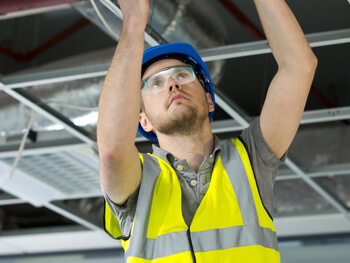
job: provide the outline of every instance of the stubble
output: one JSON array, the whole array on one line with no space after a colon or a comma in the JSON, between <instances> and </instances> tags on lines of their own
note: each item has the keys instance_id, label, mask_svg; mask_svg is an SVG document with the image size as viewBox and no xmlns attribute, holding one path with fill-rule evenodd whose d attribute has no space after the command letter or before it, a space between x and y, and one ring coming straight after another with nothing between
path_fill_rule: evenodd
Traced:
<instances>
[{"instance_id":1,"label":"stubble","mask_svg":"<svg viewBox=\"0 0 350 263\"><path fill-rule=\"evenodd\" d=\"M167 120L161 121L155 117L151 116L145 111L146 116L152 124L157 133L158 132L166 135L179 136L186 136L193 135L197 133L199 129L201 129L204 122L208 115L208 109L208 105L201 105L207 109L206 111L202 109L200 111L193 105L182 105L188 109L181 114L174 114L170 116ZM174 102L177 104L183 104L180 100L179 102ZM168 105L164 105L165 109L169 107ZM175 106L180 106L178 105L172 105Z\"/></svg>"}]
</instances>

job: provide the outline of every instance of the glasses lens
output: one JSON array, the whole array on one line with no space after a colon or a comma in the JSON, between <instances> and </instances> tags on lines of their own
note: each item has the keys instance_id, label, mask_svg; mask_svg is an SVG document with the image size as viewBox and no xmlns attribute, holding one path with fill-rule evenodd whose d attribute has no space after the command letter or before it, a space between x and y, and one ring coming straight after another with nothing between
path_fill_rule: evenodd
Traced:
<instances>
[{"instance_id":1,"label":"glasses lens","mask_svg":"<svg viewBox=\"0 0 350 263\"><path fill-rule=\"evenodd\" d=\"M154 73L142 81L141 86L142 89L146 96L147 95L157 93L163 90L167 87L169 76L181 85L184 85L191 82L195 80L195 74L193 68L190 66L174 66L176 67L166 68L161 70Z\"/></svg>"},{"instance_id":2,"label":"glasses lens","mask_svg":"<svg viewBox=\"0 0 350 263\"><path fill-rule=\"evenodd\" d=\"M193 71L192 67L177 67L179 68L175 68L173 74L172 73L172 78L177 82L182 85L189 83L193 81L194 81L195 77L194 71Z\"/></svg>"}]
</instances>

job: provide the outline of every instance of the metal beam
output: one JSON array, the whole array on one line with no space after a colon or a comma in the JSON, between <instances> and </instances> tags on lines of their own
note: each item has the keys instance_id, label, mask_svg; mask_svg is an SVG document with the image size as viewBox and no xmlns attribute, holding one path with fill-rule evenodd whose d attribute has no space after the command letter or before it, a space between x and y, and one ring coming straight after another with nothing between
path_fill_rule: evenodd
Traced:
<instances>
[{"instance_id":1,"label":"metal beam","mask_svg":"<svg viewBox=\"0 0 350 263\"><path fill-rule=\"evenodd\" d=\"M19 204L23 204L28 202L22 199L13 197L13 196L7 193L1 193L0 196L0 206L12 205ZM1 167L0 170L1 172Z\"/></svg>"},{"instance_id":2,"label":"metal beam","mask_svg":"<svg viewBox=\"0 0 350 263\"><path fill-rule=\"evenodd\" d=\"M18 7L19 10L13 11L9 13L1 14L0 16L0 20L12 19L15 18L33 15L55 11L67 9L71 8L69 3L64 3L62 4L37 7L31 9L27 9L23 8L23 9L19 9L21 7L19 5Z\"/></svg>"},{"instance_id":3,"label":"metal beam","mask_svg":"<svg viewBox=\"0 0 350 263\"><path fill-rule=\"evenodd\" d=\"M62 204L58 204L48 203L43 206L73 221L91 230L97 231L100 232L105 232L102 228L102 226L98 226L98 224L82 216L75 212L73 212L73 209L68 209L70 208L66 206L61 203Z\"/></svg>"},{"instance_id":4,"label":"metal beam","mask_svg":"<svg viewBox=\"0 0 350 263\"><path fill-rule=\"evenodd\" d=\"M301 124L321 123L326 122L335 121L346 120L350 119L350 107L341 107L337 108L325 109L320 110L316 110L304 112L303 116L302 117Z\"/></svg>"},{"instance_id":5,"label":"metal beam","mask_svg":"<svg viewBox=\"0 0 350 263\"><path fill-rule=\"evenodd\" d=\"M103 64L97 64L93 65L69 68L58 70L27 74L9 77L3 77L1 81L3 85L0 84L0 90L7 88L11 89L15 88L56 83L105 76L108 70L110 63L105 63ZM268 45L267 41L257 41L252 42L201 50L199 52L205 61L209 61L254 55L270 53L271 51ZM317 46L335 44L350 43L350 29L345 29L343 30L338 30L329 32L312 34L307 35L310 41L315 41L310 43L313 46Z\"/></svg>"},{"instance_id":6,"label":"metal beam","mask_svg":"<svg viewBox=\"0 0 350 263\"><path fill-rule=\"evenodd\" d=\"M305 124L318 123L328 122L335 121L346 120L350 119L350 107L342 107L340 108L334 108L330 109L316 110L308 111L304 112L301 122L301 125ZM243 130L245 126L239 124L244 122L245 124L245 119L241 118L239 114L225 101L217 93L217 104L224 108L225 111L233 118L240 118L240 122L236 120L231 119L227 120L213 121L211 124L212 130L214 134L226 133L239 131ZM82 147L86 144L79 143L69 144L62 144L62 142L58 145L44 146L37 148L27 149L23 152L23 156L49 153L66 150L73 150ZM0 148L0 158L16 157L18 153L17 149L15 150L7 150L2 152ZM134 142L138 143L147 141L147 139L139 135L138 134ZM295 175L288 175L288 178L294 179ZM277 180L283 180L282 178Z\"/></svg>"},{"instance_id":7,"label":"metal beam","mask_svg":"<svg viewBox=\"0 0 350 263\"><path fill-rule=\"evenodd\" d=\"M20 75L8 77L2 77L0 81L0 90L7 88L10 89L16 88L20 88L32 86L49 84L58 83L83 79L98 77L104 77L107 73L110 63L105 63L101 64L97 64L85 66L77 67L66 68L64 69L47 71Z\"/></svg>"},{"instance_id":8,"label":"metal beam","mask_svg":"<svg viewBox=\"0 0 350 263\"><path fill-rule=\"evenodd\" d=\"M84 143L77 143L75 144L69 144L63 145L65 144L57 145L57 144L50 146L46 146L34 148L29 149L27 148L23 151L22 156L29 156L47 154L52 153L56 153L62 151L69 151L77 149L84 147L89 147ZM0 149L0 159L9 158L15 158L18 154L18 146L16 150L2 151Z\"/></svg>"},{"instance_id":9,"label":"metal beam","mask_svg":"<svg viewBox=\"0 0 350 263\"><path fill-rule=\"evenodd\" d=\"M350 176L350 163L343 163L341 164L326 165L324 166L312 167L304 171L306 176L312 178L318 178L328 176L326 177L341 176ZM291 180L300 179L300 177L294 173L291 173L288 169L288 171L283 170L279 170L277 174L277 176L276 180L279 181Z\"/></svg>"},{"instance_id":10,"label":"metal beam","mask_svg":"<svg viewBox=\"0 0 350 263\"><path fill-rule=\"evenodd\" d=\"M312 167L308 169L304 172L306 176L312 178L316 178L334 176L350 176L350 162L345 164L327 165L326 166ZM97 156L87 156L74 151L76 148L62 146L62 148L56 148L60 150L58 151L63 151L77 161L91 168L92 171L98 172L98 161ZM69 196L61 194L63 195L54 196L51 200L63 200L72 199L87 198L98 197L102 196L101 193L78 193L77 194L71 193ZM277 181L296 180L301 178L298 175L289 170L279 170L276 180ZM0 198L0 205L13 204L26 202L19 199L13 199L9 198L3 199ZM33 152L33 154L42 154L56 152L54 148L50 148L46 149L42 149L38 152ZM229 121L223 121L224 124ZM16 157L14 156L7 156L5 157ZM45 151L48 150L48 152Z\"/></svg>"},{"instance_id":11,"label":"metal beam","mask_svg":"<svg viewBox=\"0 0 350 263\"><path fill-rule=\"evenodd\" d=\"M88 132L81 128L77 126L64 116L59 113L48 106L35 97L31 95L25 91L21 89L11 89L6 87L2 90L12 97L16 99L29 107L38 113L54 122L55 123L60 124L70 133L92 147L96 147L96 140L91 138Z\"/></svg>"},{"instance_id":12,"label":"metal beam","mask_svg":"<svg viewBox=\"0 0 350 263\"><path fill-rule=\"evenodd\" d=\"M236 120L227 120L215 121L211 124L213 133L217 134L225 132L233 132L242 130L250 124L247 120L253 119L257 117L242 117L242 113L238 111L237 106L230 101L221 94L216 93L215 95L216 103L230 116ZM350 118L350 107L341 107L335 108L318 110L304 111L301 121L301 125L305 124L320 123L336 121L349 120Z\"/></svg>"},{"instance_id":13,"label":"metal beam","mask_svg":"<svg viewBox=\"0 0 350 263\"><path fill-rule=\"evenodd\" d=\"M278 237L308 236L317 235L323 235L349 233L350 226L350 222L341 214L320 214L316 215L302 216L304 215L285 217L275 217L274 222L276 230Z\"/></svg>"},{"instance_id":14,"label":"metal beam","mask_svg":"<svg viewBox=\"0 0 350 263\"><path fill-rule=\"evenodd\" d=\"M218 93L218 91L216 91L215 94L215 98L216 104L220 106L227 114L235 120L237 121L237 123L241 126L241 130L249 126L249 123L245 117L242 117L242 114L239 114L237 110L235 109L235 105L230 101L229 101L227 97L227 95L225 99L224 100L224 96Z\"/></svg>"},{"instance_id":15,"label":"metal beam","mask_svg":"<svg viewBox=\"0 0 350 263\"><path fill-rule=\"evenodd\" d=\"M228 120L215 121L211 123L212 132L215 134L225 133L232 132L240 131L245 128L236 121L237 120L230 119Z\"/></svg>"},{"instance_id":16,"label":"metal beam","mask_svg":"<svg viewBox=\"0 0 350 263\"><path fill-rule=\"evenodd\" d=\"M261 40L261 41L223 46L215 48L200 50L199 53L205 62L249 56L255 55L266 54L271 53L271 50L267 41L268 40ZM339 44L350 43L350 29L345 29L339 30L319 33L307 34L306 37L311 47L317 47L335 45Z\"/></svg>"},{"instance_id":17,"label":"metal beam","mask_svg":"<svg viewBox=\"0 0 350 263\"><path fill-rule=\"evenodd\" d=\"M316 192L323 198L338 211L340 212L350 220L350 214L348 210L345 205L335 198L322 187L314 180L306 175L306 173L294 162L289 158L286 158L285 164L294 172L296 173L296 175L306 183Z\"/></svg>"},{"instance_id":18,"label":"metal beam","mask_svg":"<svg viewBox=\"0 0 350 263\"><path fill-rule=\"evenodd\" d=\"M253 43L234 45L199 51L205 61L209 61L223 59L253 55L259 54L263 54L271 52L269 47L267 41L258 41ZM67 130L90 145L94 145L95 141L92 140L83 133L78 131L66 123L62 123L60 119L51 114L46 110L41 108L37 105L11 89L16 87L17 82L14 86L2 85L1 89L2 89L8 94L24 103L55 122L64 125ZM328 45L332 45L346 43L350 43L350 29L346 29L329 32L312 34L306 35L312 47L316 47ZM349 215L342 205L325 191L314 181L310 178L306 176L305 172L300 169L296 164L287 158L286 162L287 166L291 169L302 179L339 211L348 216ZM248 120L235 110L235 108L222 98L225 98L217 93L217 103L232 117L243 127L241 128L247 127L249 123ZM73 75L70 80L74 79ZM44 81L40 80L43 85ZM25 84L28 85L29 81Z\"/></svg>"},{"instance_id":19,"label":"metal beam","mask_svg":"<svg viewBox=\"0 0 350 263\"><path fill-rule=\"evenodd\" d=\"M50 231L35 233L31 233L11 235L0 235L0 262L56 262L100 262L123 262L123 252L120 253L120 260L115 255L116 249L122 249L121 244L104 233L88 230L50 229ZM101 257L91 257L91 254L83 255L83 251L92 251L101 250ZM110 253L105 254L104 249L113 249L113 257L115 258L106 261L105 256L109 255L111 257ZM64 253L70 252L74 252L72 255L64 255ZM14 255L21 255L21 258L13 258ZM32 254L37 254L31 258L29 255ZM5 257L10 255L12 255L11 257L7 258ZM56 255L51 255L49 254L55 253ZM62 253L61 255L57 255L58 253ZM41 257L37 255L41 253Z\"/></svg>"},{"instance_id":20,"label":"metal beam","mask_svg":"<svg viewBox=\"0 0 350 263\"><path fill-rule=\"evenodd\" d=\"M87 230L57 230L57 232L35 233L20 235L10 235L6 236L2 235L0 238L0 256L17 255L25 255L36 254L35 258L26 258L31 262L50 262L55 259L49 257L45 258L39 258L37 253L45 253L65 251L82 251L106 249L122 249L120 243L112 239L107 235L99 232ZM341 214L320 214L322 215L302 216L294 216L281 218L277 217L274 218L274 223L276 227L276 231L279 238L306 237L304 236L327 235L348 233L350 226L350 222L344 218ZM72 259L69 261L74 263L79 255L73 255L72 258L65 257L66 260ZM109 262L119 262L114 254ZM281 247L288 245L287 241L280 242ZM99 257L99 262L105 262L105 257ZM121 263L123 261L122 256L120 256ZM24 258L17 260L23 262Z\"/></svg>"},{"instance_id":21,"label":"metal beam","mask_svg":"<svg viewBox=\"0 0 350 263\"><path fill-rule=\"evenodd\" d=\"M0 206L10 205L23 204L28 202L18 199L9 199L5 200L0 200Z\"/></svg>"}]
</instances>

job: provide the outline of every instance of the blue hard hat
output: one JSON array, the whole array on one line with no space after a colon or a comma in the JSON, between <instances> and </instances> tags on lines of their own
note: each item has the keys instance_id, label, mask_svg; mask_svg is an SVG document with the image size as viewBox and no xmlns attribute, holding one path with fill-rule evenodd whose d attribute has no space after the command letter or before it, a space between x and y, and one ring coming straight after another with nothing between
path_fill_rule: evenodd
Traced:
<instances>
[{"instance_id":1,"label":"blue hard hat","mask_svg":"<svg viewBox=\"0 0 350 263\"><path fill-rule=\"evenodd\" d=\"M152 47L144 51L142 65L142 76L146 70L149 66L157 61L164 59L176 59L184 62L193 66L196 72L197 78L203 80L205 90L210 93L215 109L215 99L213 87L208 70L205 64L200 56L194 48L190 44L186 43L172 43ZM138 133L150 140L154 141L158 140L156 135L153 131L151 132L146 132L139 123L138 129ZM211 118L214 112L214 111L209 113L209 118Z\"/></svg>"}]
</instances>

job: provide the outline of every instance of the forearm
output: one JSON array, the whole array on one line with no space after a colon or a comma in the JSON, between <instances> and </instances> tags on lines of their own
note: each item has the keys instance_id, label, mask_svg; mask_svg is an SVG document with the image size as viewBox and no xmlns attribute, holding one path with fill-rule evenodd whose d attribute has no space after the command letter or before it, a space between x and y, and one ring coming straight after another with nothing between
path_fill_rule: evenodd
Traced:
<instances>
[{"instance_id":1,"label":"forearm","mask_svg":"<svg viewBox=\"0 0 350 263\"><path fill-rule=\"evenodd\" d=\"M140 109L140 93L141 71L142 56L144 48L144 32L142 28L128 28L128 26L124 26L122 32L116 51L105 79L99 102L99 113L97 131L99 147L104 149L108 148L107 152L115 152L114 148L123 147L126 145L133 145L136 134Z\"/></svg>"},{"instance_id":2,"label":"forearm","mask_svg":"<svg viewBox=\"0 0 350 263\"><path fill-rule=\"evenodd\" d=\"M285 153L293 140L298 128L305 106L314 75L317 64L317 60L310 47L306 39L302 30L292 12L284 0L254 0L256 6L267 38L273 54L278 64L278 71L270 84L261 114L260 121L261 130L264 138L271 149L278 158L281 158Z\"/></svg>"},{"instance_id":3,"label":"forearm","mask_svg":"<svg viewBox=\"0 0 350 263\"><path fill-rule=\"evenodd\" d=\"M317 61L308 43L300 26L292 12L284 0L254 0L260 19L273 54L280 68L284 68L290 71L296 71L300 70L305 72L305 68L312 70L316 67Z\"/></svg>"},{"instance_id":4,"label":"forearm","mask_svg":"<svg viewBox=\"0 0 350 263\"><path fill-rule=\"evenodd\" d=\"M144 47L144 32L148 18L149 8L149 4L148 0L118 0L123 13L123 25L120 39L105 80L102 90L99 103L99 114L97 128L97 134L100 162L100 172L101 182L107 194L115 203L122 204L135 190L140 182L141 174L141 170L139 154L135 145L135 140L139 117L140 110L141 90L141 70Z\"/></svg>"}]
</instances>

